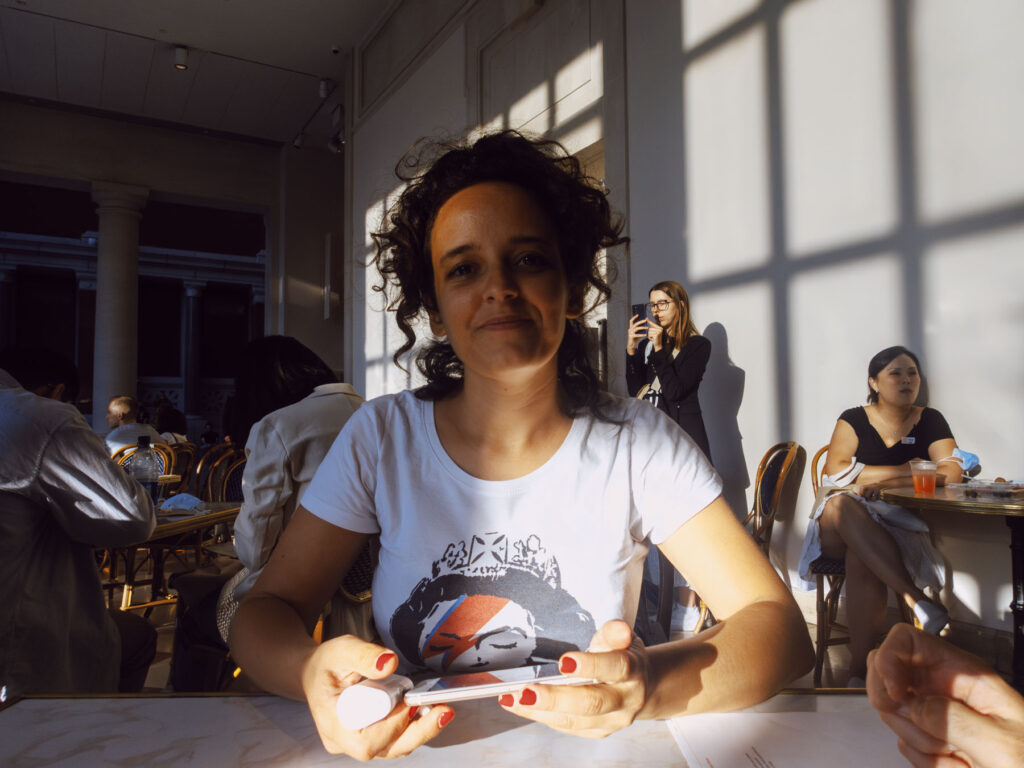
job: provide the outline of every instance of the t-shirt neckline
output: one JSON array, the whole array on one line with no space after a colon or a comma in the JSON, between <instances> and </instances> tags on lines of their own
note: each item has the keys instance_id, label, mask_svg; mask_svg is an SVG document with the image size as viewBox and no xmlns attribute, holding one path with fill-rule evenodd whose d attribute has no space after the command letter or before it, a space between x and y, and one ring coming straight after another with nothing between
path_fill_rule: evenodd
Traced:
<instances>
[{"instance_id":1,"label":"t-shirt neckline","mask_svg":"<svg viewBox=\"0 0 1024 768\"><path fill-rule=\"evenodd\" d=\"M565 457L580 443L585 426L586 417L582 416L574 417L569 431L555 452L540 466L523 476L507 480L487 480L473 476L457 465L444 448L437 433L434 417L434 401L415 399L419 403L424 432L435 458L445 472L457 482L465 486L472 488L475 492L498 496L507 496L524 492L541 478L552 472L565 462Z\"/></svg>"}]
</instances>

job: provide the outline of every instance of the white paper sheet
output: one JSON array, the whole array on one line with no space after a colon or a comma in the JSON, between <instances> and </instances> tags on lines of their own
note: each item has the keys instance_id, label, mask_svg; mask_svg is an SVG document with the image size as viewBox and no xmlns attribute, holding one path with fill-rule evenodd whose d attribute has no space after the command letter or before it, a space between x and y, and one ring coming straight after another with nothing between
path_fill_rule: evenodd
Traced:
<instances>
[{"instance_id":1,"label":"white paper sheet","mask_svg":"<svg viewBox=\"0 0 1024 768\"><path fill-rule=\"evenodd\" d=\"M692 715L670 721L670 729L691 768L863 768L904 768L909 764L897 750L897 737L881 721L875 711L858 712L746 712Z\"/></svg>"}]
</instances>

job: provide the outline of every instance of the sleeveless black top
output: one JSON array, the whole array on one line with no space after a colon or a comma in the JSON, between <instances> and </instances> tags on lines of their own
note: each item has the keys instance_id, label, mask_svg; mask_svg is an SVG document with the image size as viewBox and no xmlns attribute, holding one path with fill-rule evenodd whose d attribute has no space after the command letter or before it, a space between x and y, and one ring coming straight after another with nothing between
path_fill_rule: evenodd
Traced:
<instances>
[{"instance_id":1,"label":"sleeveless black top","mask_svg":"<svg viewBox=\"0 0 1024 768\"><path fill-rule=\"evenodd\" d=\"M849 424L854 430L858 439L858 445L855 454L857 461L867 465L897 466L913 459L929 459L928 447L938 440L954 437L948 424L940 412L931 408L924 408L918 421L901 441L887 448L882 438L869 421L863 405L844 411L839 418Z\"/></svg>"}]
</instances>

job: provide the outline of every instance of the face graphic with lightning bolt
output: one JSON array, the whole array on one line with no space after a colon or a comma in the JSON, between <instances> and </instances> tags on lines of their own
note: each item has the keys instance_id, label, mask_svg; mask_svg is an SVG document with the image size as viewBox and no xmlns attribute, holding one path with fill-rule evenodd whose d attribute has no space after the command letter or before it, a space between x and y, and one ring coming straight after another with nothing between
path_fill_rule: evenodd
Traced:
<instances>
[{"instance_id":1,"label":"face graphic with lightning bolt","mask_svg":"<svg viewBox=\"0 0 1024 768\"><path fill-rule=\"evenodd\" d=\"M559 564L535 534L510 538L504 532L475 533L463 540L448 543L441 558L433 562L430 575L422 577L404 602L398 605L391 617L390 632L396 648L410 669L428 669L439 675L511 668L557 660L565 652L587 647L595 631L594 620L573 595L561 587Z\"/></svg>"},{"instance_id":2,"label":"face graphic with lightning bolt","mask_svg":"<svg viewBox=\"0 0 1024 768\"><path fill-rule=\"evenodd\" d=\"M426 665L440 674L483 669L490 667L500 669L527 665L536 645L534 620L529 611L510 599L491 595L468 595L438 603L425 619L420 640L421 657Z\"/></svg>"}]
</instances>

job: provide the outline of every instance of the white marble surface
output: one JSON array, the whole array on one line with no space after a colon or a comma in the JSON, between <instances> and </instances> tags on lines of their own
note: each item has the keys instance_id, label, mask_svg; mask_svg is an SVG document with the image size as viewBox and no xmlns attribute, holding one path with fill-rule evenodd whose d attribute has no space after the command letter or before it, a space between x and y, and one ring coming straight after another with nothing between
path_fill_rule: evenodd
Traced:
<instances>
[{"instance_id":1,"label":"white marble surface","mask_svg":"<svg viewBox=\"0 0 1024 768\"><path fill-rule=\"evenodd\" d=\"M158 768L174 766L284 766L291 767L356 765L350 758L329 755L321 746L306 705L274 697L223 696L219 697L137 697L22 700L0 712L0 766L15 768L26 766L106 766ZM456 717L439 737L403 760L402 765L444 768L467 765L479 768L510 766L537 768L572 766L686 767L685 761L667 723L644 721L600 741L568 736L508 714L490 699L455 704ZM750 710L765 713L834 712L872 714L864 695L780 695Z\"/></svg>"},{"instance_id":2,"label":"white marble surface","mask_svg":"<svg viewBox=\"0 0 1024 768\"><path fill-rule=\"evenodd\" d=\"M125 698L25 699L0 712L0 764L9 768L25 766L86 766L155 767L193 765L226 768L233 766L287 766L356 765L352 759L330 755L323 749L305 705L272 697ZM684 765L684 761L665 722L641 722L604 740L582 739L562 734L507 713L490 699L456 704L456 717L439 737L403 760L403 765L445 768L464 765L485 768L492 766L642 766L646 768Z\"/></svg>"}]
</instances>

